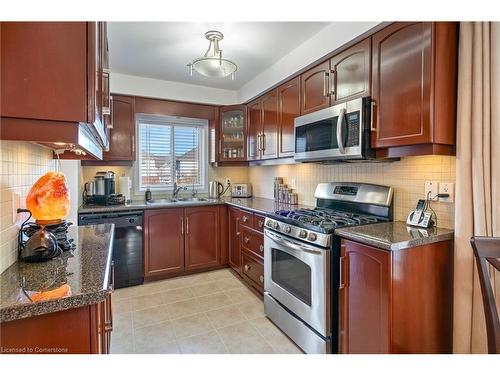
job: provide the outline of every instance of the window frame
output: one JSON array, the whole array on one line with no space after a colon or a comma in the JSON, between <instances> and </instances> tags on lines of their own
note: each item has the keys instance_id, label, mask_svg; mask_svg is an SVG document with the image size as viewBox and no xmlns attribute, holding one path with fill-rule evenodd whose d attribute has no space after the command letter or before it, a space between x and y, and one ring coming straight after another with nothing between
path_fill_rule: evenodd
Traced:
<instances>
[{"instance_id":1,"label":"window frame","mask_svg":"<svg viewBox=\"0 0 500 375\"><path fill-rule=\"evenodd\" d=\"M199 143L201 159L199 164L201 167L200 180L202 184L194 185L194 189L199 193L208 193L208 187L209 148L208 141L209 121L206 119L183 117L164 115L157 115L138 113L136 116L135 126L136 140L137 159L134 165L134 193L137 195L143 194L147 190L147 186L141 186L141 169L142 155L140 145L140 123L147 123L172 127L172 133L170 141L173 155L173 160L174 166L176 159L174 145L174 129L176 126L181 127L191 127L201 129ZM151 192L168 193L173 191L173 185L171 186L149 186ZM185 185L190 191L193 184Z\"/></svg>"}]
</instances>

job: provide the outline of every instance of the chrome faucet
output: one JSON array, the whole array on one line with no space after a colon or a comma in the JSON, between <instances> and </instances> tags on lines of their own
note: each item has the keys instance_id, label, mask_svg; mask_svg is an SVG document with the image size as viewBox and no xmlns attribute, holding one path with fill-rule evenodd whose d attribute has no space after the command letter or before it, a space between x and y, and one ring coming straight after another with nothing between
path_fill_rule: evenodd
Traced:
<instances>
[{"instance_id":1,"label":"chrome faucet","mask_svg":"<svg viewBox=\"0 0 500 375\"><path fill-rule=\"evenodd\" d=\"M183 186L178 186L177 181L174 181L172 193L172 199L177 199L179 191L182 190L187 190L187 187Z\"/></svg>"}]
</instances>

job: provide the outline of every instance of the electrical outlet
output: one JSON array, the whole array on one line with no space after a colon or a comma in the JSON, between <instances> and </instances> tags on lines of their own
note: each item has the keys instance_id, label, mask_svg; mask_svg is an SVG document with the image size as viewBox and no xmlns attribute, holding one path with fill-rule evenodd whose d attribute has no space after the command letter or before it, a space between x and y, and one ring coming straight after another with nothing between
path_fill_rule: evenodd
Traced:
<instances>
[{"instance_id":1,"label":"electrical outlet","mask_svg":"<svg viewBox=\"0 0 500 375\"><path fill-rule=\"evenodd\" d=\"M441 202L452 203L454 202L454 183L450 182L441 182L443 183L439 183L439 194L449 194L449 197L445 198L439 198L440 203Z\"/></svg>"},{"instance_id":2,"label":"electrical outlet","mask_svg":"<svg viewBox=\"0 0 500 375\"><path fill-rule=\"evenodd\" d=\"M18 216L17 209L20 208L21 208L21 194L18 192L13 192L12 195L12 224L16 224L18 220Z\"/></svg>"},{"instance_id":3,"label":"electrical outlet","mask_svg":"<svg viewBox=\"0 0 500 375\"><path fill-rule=\"evenodd\" d=\"M438 193L438 182L436 181L425 181L424 198L426 199L428 198L436 202L438 198L436 197Z\"/></svg>"},{"instance_id":4,"label":"electrical outlet","mask_svg":"<svg viewBox=\"0 0 500 375\"><path fill-rule=\"evenodd\" d=\"M225 181L226 182L226 186L231 185L231 182L230 178L226 178Z\"/></svg>"}]
</instances>

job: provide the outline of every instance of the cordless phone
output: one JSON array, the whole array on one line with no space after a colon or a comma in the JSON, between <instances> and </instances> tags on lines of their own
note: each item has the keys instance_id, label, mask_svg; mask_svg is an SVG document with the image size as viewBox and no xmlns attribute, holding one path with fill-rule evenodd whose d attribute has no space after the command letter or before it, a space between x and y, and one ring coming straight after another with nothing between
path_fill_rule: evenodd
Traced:
<instances>
[{"instance_id":1,"label":"cordless phone","mask_svg":"<svg viewBox=\"0 0 500 375\"><path fill-rule=\"evenodd\" d=\"M417 204L416 209L410 212L407 218L406 224L416 226L424 228L430 228L434 223L433 217L433 213L425 210L426 202L425 200L419 200Z\"/></svg>"}]
</instances>

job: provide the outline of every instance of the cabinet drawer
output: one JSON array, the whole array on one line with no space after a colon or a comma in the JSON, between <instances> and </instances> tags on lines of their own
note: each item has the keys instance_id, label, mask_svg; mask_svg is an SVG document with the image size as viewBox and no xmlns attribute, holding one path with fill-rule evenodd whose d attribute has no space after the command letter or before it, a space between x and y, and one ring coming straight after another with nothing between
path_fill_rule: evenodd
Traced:
<instances>
[{"instance_id":1,"label":"cabinet drawer","mask_svg":"<svg viewBox=\"0 0 500 375\"><path fill-rule=\"evenodd\" d=\"M263 232L265 217L260 215L254 214L253 223L253 228L258 231Z\"/></svg>"},{"instance_id":2,"label":"cabinet drawer","mask_svg":"<svg viewBox=\"0 0 500 375\"><path fill-rule=\"evenodd\" d=\"M264 266L262 261L257 259L244 251L242 253L242 263L243 265L242 270L242 274L243 278L258 290L262 293L264 285Z\"/></svg>"},{"instance_id":3,"label":"cabinet drawer","mask_svg":"<svg viewBox=\"0 0 500 375\"><path fill-rule=\"evenodd\" d=\"M241 221L240 219L241 224L245 225L249 227L253 227L254 218L252 213L246 211L242 211L241 216Z\"/></svg>"},{"instance_id":4,"label":"cabinet drawer","mask_svg":"<svg viewBox=\"0 0 500 375\"><path fill-rule=\"evenodd\" d=\"M264 252L263 235L245 226L240 226L241 236L241 244L242 248L246 250L251 253L252 253L261 258L264 256Z\"/></svg>"}]
</instances>

